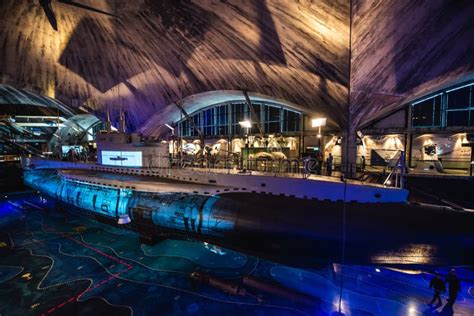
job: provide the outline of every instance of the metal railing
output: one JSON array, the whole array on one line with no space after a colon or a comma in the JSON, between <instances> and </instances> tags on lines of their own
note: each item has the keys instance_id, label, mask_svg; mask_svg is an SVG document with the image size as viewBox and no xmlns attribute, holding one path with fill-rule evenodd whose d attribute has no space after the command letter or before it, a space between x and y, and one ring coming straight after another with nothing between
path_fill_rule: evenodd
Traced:
<instances>
[{"instance_id":1,"label":"metal railing","mask_svg":"<svg viewBox=\"0 0 474 316\"><path fill-rule=\"evenodd\" d=\"M391 186L399 188L403 188L404 186L404 179L406 167L405 162L405 156L404 151L400 151L399 157L388 176L387 177L383 183L384 186Z\"/></svg>"},{"instance_id":2,"label":"metal railing","mask_svg":"<svg viewBox=\"0 0 474 316\"><path fill-rule=\"evenodd\" d=\"M236 157L209 159L203 157L199 158L191 157L174 157L171 161L171 168L183 168L206 169L210 171L229 173L262 174L286 177L299 177L306 178L312 175L319 175L340 178L342 174L342 164L335 164L331 165L314 158L300 158L278 159L259 158L253 159L243 159ZM361 170L361 166L358 164L353 166L354 169Z\"/></svg>"}]
</instances>

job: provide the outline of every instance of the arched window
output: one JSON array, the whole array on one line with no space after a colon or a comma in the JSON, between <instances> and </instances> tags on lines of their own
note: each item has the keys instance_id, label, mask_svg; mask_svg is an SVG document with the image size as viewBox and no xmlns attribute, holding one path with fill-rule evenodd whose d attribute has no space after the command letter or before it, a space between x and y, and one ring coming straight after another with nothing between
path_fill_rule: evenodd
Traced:
<instances>
[{"instance_id":1,"label":"arched window","mask_svg":"<svg viewBox=\"0 0 474 316\"><path fill-rule=\"evenodd\" d=\"M216 136L243 135L245 132L238 122L248 120L252 122L250 133L254 134L259 133L259 129L256 120L252 119L251 108L243 101L235 101L210 106L191 114L189 120L185 118L178 122L179 129L182 136L187 137L198 136L198 132L194 128L190 120L193 120L195 126L202 132L204 136ZM300 131L301 112L276 104L264 102L251 102L256 116L259 120L264 133L292 133Z\"/></svg>"}]
</instances>

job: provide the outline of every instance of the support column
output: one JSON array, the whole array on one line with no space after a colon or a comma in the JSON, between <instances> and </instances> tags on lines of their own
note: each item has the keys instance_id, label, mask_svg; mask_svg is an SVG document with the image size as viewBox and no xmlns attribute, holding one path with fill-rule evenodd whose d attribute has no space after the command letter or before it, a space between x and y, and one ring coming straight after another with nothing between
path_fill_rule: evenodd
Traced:
<instances>
[{"instance_id":1,"label":"support column","mask_svg":"<svg viewBox=\"0 0 474 316\"><path fill-rule=\"evenodd\" d=\"M405 139L405 157L406 167L406 171L408 174L412 163L412 151L413 147L412 142L413 144L412 123L412 106L413 105L409 104L407 109L406 120L406 127L407 131Z\"/></svg>"},{"instance_id":2,"label":"support column","mask_svg":"<svg viewBox=\"0 0 474 316\"><path fill-rule=\"evenodd\" d=\"M305 146L304 142L305 134L305 123L304 125L305 119L305 115L303 112L300 117L300 136L299 151L299 155L298 159L301 159L305 151Z\"/></svg>"},{"instance_id":3,"label":"support column","mask_svg":"<svg viewBox=\"0 0 474 316\"><path fill-rule=\"evenodd\" d=\"M343 135L342 158L342 164L341 169L344 173L347 178L356 178L357 149L357 133L355 128L351 126L349 129L345 131Z\"/></svg>"}]
</instances>

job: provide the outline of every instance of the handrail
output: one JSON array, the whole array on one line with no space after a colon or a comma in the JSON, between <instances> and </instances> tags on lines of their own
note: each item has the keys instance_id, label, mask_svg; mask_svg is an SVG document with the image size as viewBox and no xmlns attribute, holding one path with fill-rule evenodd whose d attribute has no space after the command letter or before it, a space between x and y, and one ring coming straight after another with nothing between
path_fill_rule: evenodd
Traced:
<instances>
[{"instance_id":1,"label":"handrail","mask_svg":"<svg viewBox=\"0 0 474 316\"><path fill-rule=\"evenodd\" d=\"M394 175L395 177L395 181L393 185L395 187L399 188L403 188L404 186L405 167L405 156L404 151L400 151L400 155L395 165L383 183L384 186L391 185L391 180Z\"/></svg>"}]
</instances>

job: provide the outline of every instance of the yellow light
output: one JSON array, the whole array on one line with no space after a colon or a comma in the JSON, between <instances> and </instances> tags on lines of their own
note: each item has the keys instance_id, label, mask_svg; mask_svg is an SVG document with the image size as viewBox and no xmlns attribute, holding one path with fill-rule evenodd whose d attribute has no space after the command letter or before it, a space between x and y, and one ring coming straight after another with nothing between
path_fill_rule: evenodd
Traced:
<instances>
[{"instance_id":1,"label":"yellow light","mask_svg":"<svg viewBox=\"0 0 474 316\"><path fill-rule=\"evenodd\" d=\"M315 118L311 120L312 124L312 127L317 127L326 126L327 119L325 118Z\"/></svg>"},{"instance_id":2,"label":"yellow light","mask_svg":"<svg viewBox=\"0 0 474 316\"><path fill-rule=\"evenodd\" d=\"M248 120L243 120L245 121L240 121L239 123L242 128L251 128L251 122Z\"/></svg>"}]
</instances>

